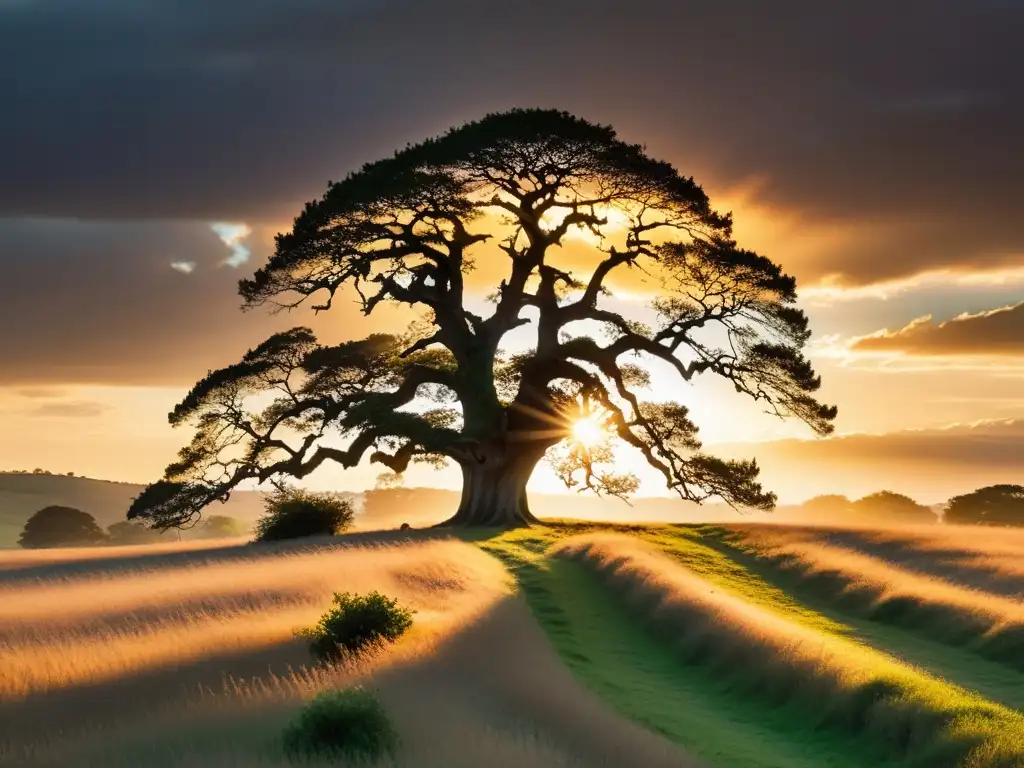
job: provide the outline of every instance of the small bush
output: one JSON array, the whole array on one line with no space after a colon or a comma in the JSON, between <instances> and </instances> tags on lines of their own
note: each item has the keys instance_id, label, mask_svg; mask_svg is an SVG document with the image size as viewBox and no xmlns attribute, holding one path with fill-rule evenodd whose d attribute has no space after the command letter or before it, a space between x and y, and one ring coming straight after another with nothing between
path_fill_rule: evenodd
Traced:
<instances>
[{"instance_id":1,"label":"small bush","mask_svg":"<svg viewBox=\"0 0 1024 768\"><path fill-rule=\"evenodd\" d=\"M407 631L412 624L413 611L399 606L397 601L375 591L366 595L356 595L349 593L335 593L333 600L335 607L323 616L314 628L302 631L298 634L309 639L311 652L319 660L325 662L336 661L346 656L358 653L368 647L394 641Z\"/></svg>"},{"instance_id":2,"label":"small bush","mask_svg":"<svg viewBox=\"0 0 1024 768\"><path fill-rule=\"evenodd\" d=\"M319 493L291 487L279 487L264 499L264 515L259 518L254 528L256 541L272 541L320 535L332 535L342 532L351 526L354 516L354 509L349 501L333 493Z\"/></svg>"},{"instance_id":3,"label":"small bush","mask_svg":"<svg viewBox=\"0 0 1024 768\"><path fill-rule=\"evenodd\" d=\"M383 707L373 693L359 687L321 693L301 711L295 721L287 726L282 735L284 750L291 756L330 754L359 759L377 759L397 746L398 737Z\"/></svg>"}]
</instances>

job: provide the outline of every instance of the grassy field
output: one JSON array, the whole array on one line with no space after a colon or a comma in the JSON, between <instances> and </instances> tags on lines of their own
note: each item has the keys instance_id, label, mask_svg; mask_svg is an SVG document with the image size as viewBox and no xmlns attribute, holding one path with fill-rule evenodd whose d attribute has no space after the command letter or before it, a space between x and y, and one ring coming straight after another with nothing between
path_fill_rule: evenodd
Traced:
<instances>
[{"instance_id":1,"label":"grassy field","mask_svg":"<svg viewBox=\"0 0 1024 768\"><path fill-rule=\"evenodd\" d=\"M759 525L624 526L564 522L512 532L474 531L458 538L432 531L369 533L267 546L228 541L121 548L0 553L0 764L16 766L212 766L291 765L278 740L283 728L315 693L359 682L376 691L400 733L400 749L378 766L1024 766L1023 603L1007 586L1024 573L1013 557L1024 551L1024 536L937 528L882 531ZM391 647L334 667L316 667L295 630L313 625L335 592L375 590L396 597L416 610L413 630Z\"/></svg>"}]
</instances>

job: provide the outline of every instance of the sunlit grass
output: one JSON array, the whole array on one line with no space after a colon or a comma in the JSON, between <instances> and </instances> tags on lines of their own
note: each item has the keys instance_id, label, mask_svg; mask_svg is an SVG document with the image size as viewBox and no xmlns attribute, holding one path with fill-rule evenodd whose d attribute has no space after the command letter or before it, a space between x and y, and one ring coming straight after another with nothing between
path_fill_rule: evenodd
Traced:
<instances>
[{"instance_id":1,"label":"sunlit grass","mask_svg":"<svg viewBox=\"0 0 1024 768\"><path fill-rule=\"evenodd\" d=\"M737 696L755 696L775 706L798 709L809 725L849 732L877 749L880 756L902 760L908 765L1024 765L1024 717L958 687L929 676L888 655L827 630L827 625L814 626L753 602L680 565L677 560L635 537L598 534L572 539L555 547L557 554L579 560L595 569L632 610L685 659L730 680Z\"/></svg>"},{"instance_id":2,"label":"sunlit grass","mask_svg":"<svg viewBox=\"0 0 1024 768\"><path fill-rule=\"evenodd\" d=\"M934 576L929 576L853 550L805 538L798 539L767 527L724 536L732 545L794 578L796 584L840 608L868 618L918 631L932 638L967 648L987 658L1024 670L1024 602L962 586Z\"/></svg>"},{"instance_id":3,"label":"sunlit grass","mask_svg":"<svg viewBox=\"0 0 1024 768\"><path fill-rule=\"evenodd\" d=\"M510 576L501 563L468 543L414 533L411 540L385 534L346 536L302 545L218 547L215 552L188 547L83 558L80 552L51 553L48 564L25 564L30 577L1 580L0 765L113 767L290 765L279 736L301 706L320 692L360 683L375 689L402 737L399 753L376 764L377 768L478 765L506 768L613 764L684 768L692 762L671 743L618 716L571 677L522 602L512 597ZM313 625L338 590L383 592L416 609L413 628L391 647L331 666L314 666L305 642L292 636L293 630Z\"/></svg>"}]
</instances>

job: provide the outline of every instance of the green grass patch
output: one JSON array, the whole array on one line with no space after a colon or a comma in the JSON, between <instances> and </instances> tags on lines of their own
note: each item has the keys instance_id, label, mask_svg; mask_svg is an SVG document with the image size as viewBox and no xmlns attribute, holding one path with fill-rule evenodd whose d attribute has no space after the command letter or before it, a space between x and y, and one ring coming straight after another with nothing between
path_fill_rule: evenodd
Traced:
<instances>
[{"instance_id":1,"label":"green grass patch","mask_svg":"<svg viewBox=\"0 0 1024 768\"><path fill-rule=\"evenodd\" d=\"M830 621L810 620L805 607L785 618L786 604L776 610L763 599L775 589L755 576L736 580L732 567L708 580L682 568L673 576L673 565L649 550L599 542L575 546L569 553L601 575L608 589L619 596L635 620L643 621L685 663L715 674L737 696L788 712L808 728L856 737L864 748L903 766L1024 766L1024 718L1020 714L900 662L893 657L829 630ZM682 561L693 554L692 532L685 533L679 546ZM750 607L749 593L758 596L759 608ZM717 596L715 592L723 583L734 587Z\"/></svg>"},{"instance_id":2,"label":"green grass patch","mask_svg":"<svg viewBox=\"0 0 1024 768\"><path fill-rule=\"evenodd\" d=\"M644 537L701 575L753 603L767 607L791 620L822 630L849 637L893 655L900 659L1009 707L1024 711L1024 678L1000 664L979 655L971 645L958 645L927 629L884 620L886 615L860 610L858 601L835 599L830 590L820 591L815 585L802 579L799 572L780 567L771 559L757 556L734 544L737 534L728 529L706 526L678 526ZM715 567L693 567L694 562Z\"/></svg>"},{"instance_id":3,"label":"green grass patch","mask_svg":"<svg viewBox=\"0 0 1024 768\"><path fill-rule=\"evenodd\" d=\"M557 527L510 532L482 543L483 548L501 558L516 577L535 616L566 663L578 679L608 702L617 712L684 746L690 752L724 768L842 767L886 764L851 738L811 727L796 710L774 706L736 693L733 682L701 666L684 663L671 646L649 633L600 583L596 576L579 563L544 557L543 551L567 532Z\"/></svg>"},{"instance_id":4,"label":"green grass patch","mask_svg":"<svg viewBox=\"0 0 1024 768\"><path fill-rule=\"evenodd\" d=\"M929 641L898 628L850 617L779 578L775 572L723 541L721 527L608 525L559 521L552 525L474 537L481 547L501 558L515 575L537 619L575 675L622 714L685 746L690 752L718 766L800 766L891 765L997 767L1024 766L1024 718L994 701L1019 706L1024 694L1019 678L999 674L999 667L960 650ZM806 669L779 675L759 653L735 654L735 643L686 638L687 625L645 624L653 603L632 604L584 563L545 556L551 545L573 534L611 530L626 533L655 545L712 586L797 625L848 645L859 660L856 685L830 689L808 678ZM936 675L901 662L906 658Z\"/></svg>"},{"instance_id":5,"label":"green grass patch","mask_svg":"<svg viewBox=\"0 0 1024 768\"><path fill-rule=\"evenodd\" d=\"M709 540L729 548L732 559L744 562L748 569L756 569L780 587L816 604L832 606L846 615L896 627L944 644L963 649L984 659L1009 667L1018 672L1024 671L1024 626L1018 623L1001 624L988 617L974 613L967 608L928 599L928 595L886 594L883 585L861 581L856 574L833 568L812 565L791 554L762 553L745 542L743 534L725 529L712 529L707 532ZM1024 679L1017 682L1024 688Z\"/></svg>"}]
</instances>

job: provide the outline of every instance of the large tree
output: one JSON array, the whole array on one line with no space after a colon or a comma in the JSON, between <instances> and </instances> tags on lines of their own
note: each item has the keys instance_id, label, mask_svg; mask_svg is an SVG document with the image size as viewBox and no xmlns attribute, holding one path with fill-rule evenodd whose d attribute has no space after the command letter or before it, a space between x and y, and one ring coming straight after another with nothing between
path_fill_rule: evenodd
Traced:
<instances>
[{"instance_id":1,"label":"large tree","mask_svg":"<svg viewBox=\"0 0 1024 768\"><path fill-rule=\"evenodd\" d=\"M239 285L245 307L293 308L307 302L318 312L329 311L343 292L356 298L367 315L386 302L412 307L421 318L403 331L325 347L304 326L276 334L226 368L208 373L170 414L171 424L192 423L198 431L162 479L138 497L128 515L149 517L158 526L183 525L242 482L305 476L328 461L349 468L366 459L400 474L413 462L455 462L462 470L464 491L450 524L510 525L531 523L525 484L546 453L567 486L623 497L637 488L636 476L615 471L614 451L628 445L660 473L669 489L694 502L717 497L737 506L770 508L776 498L760 486L755 461L725 461L703 452L687 408L675 396L656 402L644 396L651 366L666 367L682 384L704 375L719 377L778 416L802 419L818 434L828 434L837 411L814 398L821 382L801 351L809 337L807 318L795 304L796 282L770 259L740 247L731 236L731 216L715 212L701 186L604 127L555 110L514 110L490 115L362 167L306 205L265 266ZM658 282L647 325L609 309L609 288L620 274L640 272ZM528 325L533 348L509 353L508 334ZM489 283L492 309L482 312L472 287Z\"/></svg>"}]
</instances>

